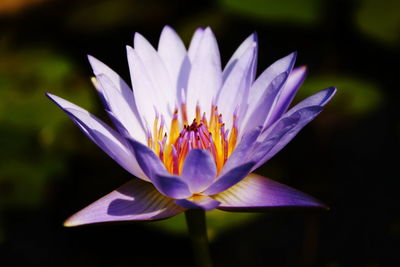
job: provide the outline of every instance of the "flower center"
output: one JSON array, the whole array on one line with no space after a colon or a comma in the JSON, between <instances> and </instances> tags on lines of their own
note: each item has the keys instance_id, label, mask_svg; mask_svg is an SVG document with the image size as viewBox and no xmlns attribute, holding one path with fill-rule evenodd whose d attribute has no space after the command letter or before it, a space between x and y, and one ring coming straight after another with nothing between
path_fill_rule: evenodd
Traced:
<instances>
[{"instance_id":1,"label":"flower center","mask_svg":"<svg viewBox=\"0 0 400 267\"><path fill-rule=\"evenodd\" d=\"M237 113L234 112L231 130L227 129L221 115L218 111L218 107L213 104L208 121L205 111L201 117L201 111L198 104L196 108L196 117L189 125L187 120L186 105L182 103L181 108L181 123L178 119L179 110L175 109L171 123L169 135L165 132L164 125L164 119L157 114L153 126L152 132L148 129L148 147L152 149L160 159L170 173L180 175L182 170L183 163L188 153L191 149L204 149L210 151L215 161L218 174L235 148L238 134L237 119Z\"/></svg>"}]
</instances>

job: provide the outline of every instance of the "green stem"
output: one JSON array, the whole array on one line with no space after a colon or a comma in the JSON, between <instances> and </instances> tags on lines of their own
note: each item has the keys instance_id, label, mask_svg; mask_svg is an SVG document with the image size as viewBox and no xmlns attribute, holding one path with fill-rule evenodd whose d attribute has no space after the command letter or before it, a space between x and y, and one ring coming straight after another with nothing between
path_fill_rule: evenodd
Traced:
<instances>
[{"instance_id":1,"label":"green stem","mask_svg":"<svg viewBox=\"0 0 400 267\"><path fill-rule=\"evenodd\" d=\"M185 213L186 220L190 237L192 243L193 251L195 262L197 267L212 267L212 263L209 249L205 216L205 211L201 209L188 209Z\"/></svg>"}]
</instances>

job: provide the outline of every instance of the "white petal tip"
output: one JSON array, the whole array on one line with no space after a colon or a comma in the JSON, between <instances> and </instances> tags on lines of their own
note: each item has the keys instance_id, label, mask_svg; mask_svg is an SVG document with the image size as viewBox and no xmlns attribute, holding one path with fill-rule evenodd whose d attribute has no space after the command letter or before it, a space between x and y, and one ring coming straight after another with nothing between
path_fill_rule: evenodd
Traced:
<instances>
[{"instance_id":1,"label":"white petal tip","mask_svg":"<svg viewBox=\"0 0 400 267\"><path fill-rule=\"evenodd\" d=\"M68 218L65 222L64 220L63 226L66 227L72 227L80 225L81 224L77 221L72 218L74 217L72 217Z\"/></svg>"}]
</instances>

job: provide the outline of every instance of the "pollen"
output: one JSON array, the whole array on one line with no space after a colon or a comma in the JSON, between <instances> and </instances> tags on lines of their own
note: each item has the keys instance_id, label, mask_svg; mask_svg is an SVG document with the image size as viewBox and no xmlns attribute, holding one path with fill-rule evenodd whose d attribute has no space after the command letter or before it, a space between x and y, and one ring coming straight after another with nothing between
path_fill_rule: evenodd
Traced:
<instances>
[{"instance_id":1,"label":"pollen","mask_svg":"<svg viewBox=\"0 0 400 267\"><path fill-rule=\"evenodd\" d=\"M202 113L199 105L196 106L195 117L189 125L185 104L180 104L180 110L175 107L169 129L169 133L166 132L164 118L157 113L151 130L148 130L148 147L153 150L163 163L168 171L172 174L180 175L182 170L183 164L186 157L190 150L195 149L209 150L214 159L217 169L218 174L236 146L238 131L238 126L237 112L235 111L233 115L233 122L229 131L223 120L223 116L218 112L218 108L215 104L211 108L208 120L206 112Z\"/></svg>"}]
</instances>

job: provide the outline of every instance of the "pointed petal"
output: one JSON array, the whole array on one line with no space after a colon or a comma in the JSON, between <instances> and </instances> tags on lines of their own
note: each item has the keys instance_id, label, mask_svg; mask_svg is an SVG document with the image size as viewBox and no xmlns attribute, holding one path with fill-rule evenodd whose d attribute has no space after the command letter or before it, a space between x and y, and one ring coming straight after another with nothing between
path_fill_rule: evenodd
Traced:
<instances>
[{"instance_id":1,"label":"pointed petal","mask_svg":"<svg viewBox=\"0 0 400 267\"><path fill-rule=\"evenodd\" d=\"M176 215L186 210L174 203L172 199L163 196L149 183L144 182L137 179L133 179L119 188L93 203L72 216L65 221L64 226L68 227L94 223L141 220L154 220L166 218Z\"/></svg>"},{"instance_id":2,"label":"pointed petal","mask_svg":"<svg viewBox=\"0 0 400 267\"><path fill-rule=\"evenodd\" d=\"M159 191L161 193L171 198L177 199L181 199L186 198L192 195L192 194L187 184L181 177L174 175L167 174L163 173L164 174L158 174L156 173L152 182Z\"/></svg>"},{"instance_id":3,"label":"pointed petal","mask_svg":"<svg viewBox=\"0 0 400 267\"><path fill-rule=\"evenodd\" d=\"M188 55L191 62L194 60L201 42L204 31L204 29L202 28L197 28L192 37L188 50Z\"/></svg>"},{"instance_id":4,"label":"pointed petal","mask_svg":"<svg viewBox=\"0 0 400 267\"><path fill-rule=\"evenodd\" d=\"M290 142L297 134L301 129L311 121L322 111L322 107L318 106L313 106L304 108L291 115L290 117L286 117L278 121L278 124L285 121L287 119L299 117L297 122L293 122L285 127L283 131L278 134L275 132L270 132L272 133L265 136L269 136L262 143L266 143L272 139L275 141L273 146L269 146L269 149L261 150L264 147L261 145L256 147L260 150L264 155L265 156L259 157L258 153L253 154L259 158L257 158L257 163L252 170L256 169L267 161L271 158ZM273 137L270 137L271 134Z\"/></svg>"},{"instance_id":5,"label":"pointed petal","mask_svg":"<svg viewBox=\"0 0 400 267\"><path fill-rule=\"evenodd\" d=\"M126 136L130 136L138 140L142 140L145 133L145 128L144 128L134 100L133 93L131 89L121 77L104 63L92 56L88 54L88 59L91 66L95 75L96 76L100 75L104 75L110 80L109 84L112 84L112 87L108 88L108 87L105 88L94 78L91 79L102 100L105 107L108 112L115 112L115 110L112 110L109 103L110 99L105 93L111 90L116 90L119 92L110 92L114 95L112 99L117 98L119 102L125 102L125 108L124 113L129 114L131 119L129 124L120 122L115 120L115 116L111 118L120 133Z\"/></svg>"},{"instance_id":6,"label":"pointed petal","mask_svg":"<svg viewBox=\"0 0 400 267\"><path fill-rule=\"evenodd\" d=\"M304 100L291 109L280 119L271 126L263 129L262 133L258 139L258 143L255 147L259 150L253 152L253 157L250 159L257 161L257 163L252 170L254 170L266 162L277 153L293 139L302 128L310 122L321 112L324 105L332 98L337 89L332 87L321 91ZM277 131L278 127L275 126L283 123L288 131ZM292 124L291 128L285 123ZM260 157L260 152L265 156ZM298 120L298 122L290 121L292 120ZM273 146L269 143L269 142L273 142ZM265 147L268 146L268 149Z\"/></svg>"},{"instance_id":7,"label":"pointed petal","mask_svg":"<svg viewBox=\"0 0 400 267\"><path fill-rule=\"evenodd\" d=\"M116 89L120 91L124 98L133 106L134 103L132 97L132 91L122 78L115 72L105 64L101 62L101 61L90 55L88 55L88 59L91 66L95 75L103 74L107 76L116 87Z\"/></svg>"},{"instance_id":8,"label":"pointed petal","mask_svg":"<svg viewBox=\"0 0 400 267\"><path fill-rule=\"evenodd\" d=\"M181 177L187 182L192 193L198 193L202 191L208 187L216 177L217 172L215 162L210 152L206 150L196 149L192 149L188 154L183 164Z\"/></svg>"},{"instance_id":9,"label":"pointed petal","mask_svg":"<svg viewBox=\"0 0 400 267\"><path fill-rule=\"evenodd\" d=\"M275 109L281 95L288 76L294 65L296 57L296 52L295 52L277 61L269 67L259 76L250 89L248 101L248 107L243 123L239 123L240 129L251 128L260 125L259 123L263 120L263 125L268 125L272 116L273 118L275 114Z\"/></svg>"},{"instance_id":10,"label":"pointed petal","mask_svg":"<svg viewBox=\"0 0 400 267\"><path fill-rule=\"evenodd\" d=\"M265 122L265 127L267 127L276 121L287 109L295 96L295 95L303 82L305 78L307 70L305 66L304 66L293 69L289 75L285 85L280 93L273 111L268 121Z\"/></svg>"},{"instance_id":11,"label":"pointed petal","mask_svg":"<svg viewBox=\"0 0 400 267\"><path fill-rule=\"evenodd\" d=\"M147 73L147 77L150 78L150 82L152 85L155 93L160 96L162 101L161 106L156 108L159 109L160 113L164 115L166 120L169 121L170 120L170 116L175 105L176 90L173 86L168 72L162 60L157 52L153 47L143 36L138 33L135 33L134 38L134 46L135 50L140 58ZM133 84L135 81L133 79Z\"/></svg>"},{"instance_id":12,"label":"pointed petal","mask_svg":"<svg viewBox=\"0 0 400 267\"><path fill-rule=\"evenodd\" d=\"M278 60L268 67L256 80L252 86L250 90L249 101L248 100L249 105L256 103L259 98L264 94L264 92L268 87L271 82L279 75L284 72L286 72L289 74L294 65L296 57L296 51L283 58Z\"/></svg>"},{"instance_id":13,"label":"pointed petal","mask_svg":"<svg viewBox=\"0 0 400 267\"><path fill-rule=\"evenodd\" d=\"M214 209L219 206L220 202L210 197L206 196L198 195L200 196L195 196L185 199L183 199L175 200L175 203L184 208L189 209L199 209L210 210Z\"/></svg>"},{"instance_id":14,"label":"pointed petal","mask_svg":"<svg viewBox=\"0 0 400 267\"><path fill-rule=\"evenodd\" d=\"M221 203L218 209L230 211L256 211L262 209L285 207L301 207L320 208L327 209L327 206L310 196L297 190L256 174L252 173L240 182L226 191L214 196L215 199L221 202Z\"/></svg>"},{"instance_id":15,"label":"pointed petal","mask_svg":"<svg viewBox=\"0 0 400 267\"><path fill-rule=\"evenodd\" d=\"M90 79L92 83L92 84L95 88L103 104L105 110L108 111L110 110L110 108L104 95L103 94L103 89L101 85L97 80L96 77L91 77Z\"/></svg>"},{"instance_id":16,"label":"pointed petal","mask_svg":"<svg viewBox=\"0 0 400 267\"><path fill-rule=\"evenodd\" d=\"M284 85L286 81L288 76L288 72L284 72L279 75L271 82L266 90L264 90L264 94L260 96L260 99L256 102L249 106L246 115L243 119L243 122L240 127L243 129L252 129L259 126L263 126L270 116L270 115L274 108L280 93L281 89Z\"/></svg>"},{"instance_id":17,"label":"pointed petal","mask_svg":"<svg viewBox=\"0 0 400 267\"><path fill-rule=\"evenodd\" d=\"M147 137L141 121L140 117L137 112L133 97L133 92L130 92L129 98L124 97L118 87L109 77L104 74L97 74L97 79L102 89L103 95L108 104L108 109L113 114L113 118L117 119L120 124L115 123L115 125L121 133L125 135L125 137L130 137L143 143L147 142ZM123 125L123 128L119 127Z\"/></svg>"},{"instance_id":18,"label":"pointed petal","mask_svg":"<svg viewBox=\"0 0 400 267\"><path fill-rule=\"evenodd\" d=\"M128 140L132 146L139 165L143 171L150 179L159 192L166 196L173 198L185 198L192 195L187 184L178 176L170 175L161 161L152 150L151 150L146 146L132 139Z\"/></svg>"},{"instance_id":19,"label":"pointed petal","mask_svg":"<svg viewBox=\"0 0 400 267\"><path fill-rule=\"evenodd\" d=\"M187 55L181 69L180 76L180 82L181 86L178 90L178 98L179 104L182 104L180 100L184 100L186 105L186 100L188 84L188 81L194 59L196 54L199 47L200 42L202 38L204 30L203 28L197 28L192 37L188 50ZM183 90L184 94L183 96L181 90Z\"/></svg>"},{"instance_id":20,"label":"pointed petal","mask_svg":"<svg viewBox=\"0 0 400 267\"><path fill-rule=\"evenodd\" d=\"M233 54L231 58L230 58L223 71L222 78L225 83L227 77L231 75L230 74L233 68L246 51L251 47L255 46L255 60L257 57L257 46L258 38L256 33L253 33L245 39ZM256 59L253 63L253 64L256 63Z\"/></svg>"},{"instance_id":21,"label":"pointed petal","mask_svg":"<svg viewBox=\"0 0 400 267\"><path fill-rule=\"evenodd\" d=\"M186 100L189 76L191 71L192 65L188 56L189 55L186 55L181 65L177 79L176 86L177 91L176 92L176 104L180 105L184 102L186 105Z\"/></svg>"},{"instance_id":22,"label":"pointed petal","mask_svg":"<svg viewBox=\"0 0 400 267\"><path fill-rule=\"evenodd\" d=\"M228 159L220 173L219 176L223 176L224 175L237 166L243 163L248 161L249 156L252 152L257 139L259 136L261 132L261 127L259 127L247 132L243 137Z\"/></svg>"},{"instance_id":23,"label":"pointed petal","mask_svg":"<svg viewBox=\"0 0 400 267\"><path fill-rule=\"evenodd\" d=\"M253 46L249 46L247 50L236 60L236 63L227 78L218 94L217 101L217 105L221 114L225 115L224 118L225 124L229 127L231 127L233 122L233 114L235 109L244 101L246 101L249 92L248 91L250 86L252 82L252 64L256 55L256 43L253 43ZM239 117L243 114L239 113Z\"/></svg>"},{"instance_id":24,"label":"pointed petal","mask_svg":"<svg viewBox=\"0 0 400 267\"><path fill-rule=\"evenodd\" d=\"M247 162L232 169L222 176L213 184L202 193L205 195L212 195L217 194L226 190L237 183L247 176L251 169L255 164L255 162Z\"/></svg>"},{"instance_id":25,"label":"pointed petal","mask_svg":"<svg viewBox=\"0 0 400 267\"><path fill-rule=\"evenodd\" d=\"M187 95L187 104L188 118L195 118L195 109L198 102L202 110L209 112L211 109L211 104L213 99L221 87L222 82L220 56L218 46L215 37L210 28L207 28L203 34L195 57L193 61L192 68L189 77Z\"/></svg>"},{"instance_id":26,"label":"pointed petal","mask_svg":"<svg viewBox=\"0 0 400 267\"><path fill-rule=\"evenodd\" d=\"M337 90L335 87L330 87L316 93L313 95L305 99L296 105L292 108L286 113L285 112L284 116L289 116L292 114L305 107L314 106L323 106L327 104L332 98L335 94Z\"/></svg>"},{"instance_id":27,"label":"pointed petal","mask_svg":"<svg viewBox=\"0 0 400 267\"><path fill-rule=\"evenodd\" d=\"M136 156L138 163L141 167L144 173L153 181L154 179L154 175L158 173L159 174L166 174L168 173L165 167L161 161L151 149L137 141L132 139L128 139L128 140L132 147Z\"/></svg>"},{"instance_id":28,"label":"pointed petal","mask_svg":"<svg viewBox=\"0 0 400 267\"><path fill-rule=\"evenodd\" d=\"M100 120L85 110L61 98L51 94L46 94L49 98L61 108L80 128L86 135L106 153L125 169L137 177L147 181L148 179L139 166L134 154L131 150L130 146L122 136Z\"/></svg>"},{"instance_id":29,"label":"pointed petal","mask_svg":"<svg viewBox=\"0 0 400 267\"><path fill-rule=\"evenodd\" d=\"M174 90L181 90L182 88L186 88L186 84L179 84L184 79L180 75L182 67L182 64L184 64L187 54L186 49L182 41L175 31L169 26L165 26L162 31L159 41L158 48L158 52L165 65L170 77ZM187 82L187 76L186 79Z\"/></svg>"},{"instance_id":30,"label":"pointed petal","mask_svg":"<svg viewBox=\"0 0 400 267\"><path fill-rule=\"evenodd\" d=\"M126 46L127 54L131 79L135 102L140 113L142 117L142 124L147 128L148 124L152 125L155 118L155 111L154 107L158 108L162 107L161 102L160 96L158 95L150 81L148 74L142 61L135 50L131 46Z\"/></svg>"},{"instance_id":31,"label":"pointed petal","mask_svg":"<svg viewBox=\"0 0 400 267\"><path fill-rule=\"evenodd\" d=\"M280 120L279 122L271 126L272 130L268 131L268 133L263 132L258 138L257 142L255 142L254 148L251 153L250 159L258 163L251 169L253 170L265 163L267 161L264 161L266 155L284 138L286 134L290 133L298 124L300 119L300 114L295 114L291 116Z\"/></svg>"},{"instance_id":32,"label":"pointed petal","mask_svg":"<svg viewBox=\"0 0 400 267\"><path fill-rule=\"evenodd\" d=\"M169 26L165 26L161 34L158 47L158 52L166 67L170 76L171 82L173 87L176 92L176 104L181 104L182 96L182 89L186 92L189 74L190 73L191 65L190 61L188 57L186 49L182 41L175 31Z\"/></svg>"}]
</instances>

